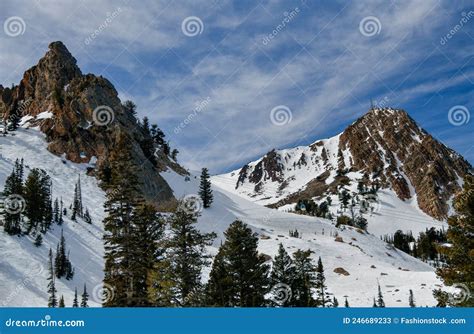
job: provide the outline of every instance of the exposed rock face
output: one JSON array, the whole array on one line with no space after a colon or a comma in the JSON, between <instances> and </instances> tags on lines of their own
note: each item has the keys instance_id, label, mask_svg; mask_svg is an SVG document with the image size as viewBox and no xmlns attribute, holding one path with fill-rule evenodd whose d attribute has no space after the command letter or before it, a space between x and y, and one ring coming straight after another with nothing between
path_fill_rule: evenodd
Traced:
<instances>
[{"instance_id":1,"label":"exposed rock face","mask_svg":"<svg viewBox=\"0 0 474 334\"><path fill-rule=\"evenodd\" d=\"M448 207L447 202L452 195L460 189L458 181L472 170L472 166L458 154L435 139L420 127L416 123L405 111L387 108L371 110L351 125L341 134L332 138L318 141L306 147L271 151L261 159L246 165L240 170L235 190L243 195L251 197L270 207L276 207L296 202L301 199L314 197L318 198L337 193L339 186L348 184L351 180L347 175L353 171L363 176L357 179L369 186L376 183L382 187L392 189L400 199L406 200L416 196L420 209L437 220L446 218ZM233 179L236 172L232 172L224 177Z\"/></svg>"},{"instance_id":2,"label":"exposed rock face","mask_svg":"<svg viewBox=\"0 0 474 334\"><path fill-rule=\"evenodd\" d=\"M351 168L369 174L376 174L382 182L382 186L392 188L397 194L400 199L409 199L416 193L419 206L424 212L435 218L441 219L446 217L448 207L446 202L459 188L458 179L463 177L472 168L468 162L455 152L438 141L417 125L404 110L384 109L373 109L346 129L340 138L340 149L350 149L353 161Z\"/></svg>"},{"instance_id":3,"label":"exposed rock face","mask_svg":"<svg viewBox=\"0 0 474 334\"><path fill-rule=\"evenodd\" d=\"M26 71L20 84L12 89L0 88L1 100L0 105L6 112L7 118L12 112L24 116L35 116L46 111L52 113L53 117L36 121L47 137L48 149L53 153L59 155L65 154L66 158L75 162L89 162L92 157L96 157L98 170L106 165L111 153L115 148L116 134L120 131L128 137L133 148L133 157L136 165L139 169L139 178L142 183L142 190L147 199L157 203L173 199L172 190L158 172L168 166L180 173L186 173L183 169L165 156L159 156L156 165L146 158L140 145L147 135L138 124L134 116L125 111L114 87L107 79L90 74L84 75L77 66L75 59L61 42L50 43L49 50L37 65Z\"/></svg>"}]
</instances>

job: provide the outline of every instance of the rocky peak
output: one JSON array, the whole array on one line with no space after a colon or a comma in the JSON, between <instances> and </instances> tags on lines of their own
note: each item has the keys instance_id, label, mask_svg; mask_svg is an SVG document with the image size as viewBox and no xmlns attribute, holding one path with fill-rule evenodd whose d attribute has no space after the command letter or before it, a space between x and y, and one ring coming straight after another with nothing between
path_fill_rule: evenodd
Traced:
<instances>
[{"instance_id":1,"label":"rocky peak","mask_svg":"<svg viewBox=\"0 0 474 334\"><path fill-rule=\"evenodd\" d=\"M366 173L372 180L376 179L381 182L383 187L391 187L402 200L408 199L416 194L419 207L426 213L435 218L441 219L446 217L448 208L446 202L459 187L458 180L471 170L472 166L458 154L438 141L424 130L403 110L388 108L379 109L373 108L345 130L341 136L339 145L342 150L348 149L351 154L352 162L351 169Z\"/></svg>"},{"instance_id":2,"label":"rocky peak","mask_svg":"<svg viewBox=\"0 0 474 334\"><path fill-rule=\"evenodd\" d=\"M166 155L159 154L154 158L145 152L144 143L151 140L150 135L144 131L135 117L125 111L114 87L107 79L90 74L83 75L74 58L62 42L52 42L48 51L38 64L26 71L19 85L9 89L0 90L2 97L0 104L6 112L7 119L12 115L33 117L29 122L33 125L38 126L46 135L49 150L54 154L63 155L69 160L80 163L88 163L94 160L95 168L89 171L94 174L107 168L109 159L115 148L117 133L125 134L131 143L134 161L139 170L138 176L142 183L142 190L145 197L156 203L174 199L172 191L158 172L169 167L180 173L185 173L183 168L170 160ZM34 117L46 112L53 117Z\"/></svg>"},{"instance_id":3,"label":"rocky peak","mask_svg":"<svg viewBox=\"0 0 474 334\"><path fill-rule=\"evenodd\" d=\"M368 186L375 185L392 190L401 200L416 199L421 210L432 217L444 220L448 211L447 203L453 194L460 189L460 180L472 170L472 166L458 154L441 143L420 127L404 110L389 108L372 108L337 136L315 142L311 145L282 150L273 150L257 161L248 163L238 172L230 172L224 177L233 179L236 183L235 192L272 207L295 203L299 200L311 198L322 199L331 194L336 194L341 186L346 186L352 183L362 181Z\"/></svg>"}]
</instances>

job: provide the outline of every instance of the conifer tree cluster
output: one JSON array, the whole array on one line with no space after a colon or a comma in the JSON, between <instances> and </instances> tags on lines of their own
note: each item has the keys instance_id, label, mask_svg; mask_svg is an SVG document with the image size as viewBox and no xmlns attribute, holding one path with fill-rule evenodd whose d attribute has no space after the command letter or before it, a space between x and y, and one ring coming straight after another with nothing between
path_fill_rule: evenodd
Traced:
<instances>
[{"instance_id":1,"label":"conifer tree cluster","mask_svg":"<svg viewBox=\"0 0 474 334\"><path fill-rule=\"evenodd\" d=\"M448 298L439 290L435 291L435 297L437 297L439 304L460 307L474 307L474 296L472 292L474 291L474 211L474 175L466 175L464 179L463 190L455 198L453 203L456 214L448 218L448 223L447 240L450 245L449 247L439 247L446 260L446 265L438 269L437 273L448 287L453 285L463 289L462 294L459 298Z\"/></svg>"},{"instance_id":2,"label":"conifer tree cluster","mask_svg":"<svg viewBox=\"0 0 474 334\"><path fill-rule=\"evenodd\" d=\"M66 249L66 243L62 230L61 232L61 236L59 244L57 245L57 249L55 258L54 262L55 266L55 274L58 279L65 277L67 281L72 279L74 275L74 270L71 263L69 259L69 253Z\"/></svg>"},{"instance_id":3,"label":"conifer tree cluster","mask_svg":"<svg viewBox=\"0 0 474 334\"><path fill-rule=\"evenodd\" d=\"M3 193L5 197L12 196L16 198L15 203L18 207L13 210L6 209L4 215L5 222L4 227L5 232L11 235L20 235L23 233L30 234L45 233L49 228L53 220L52 197L52 187L50 178L45 171L36 168L31 170L24 182L24 165L22 160L17 159L15 165L11 174L7 177ZM36 243L40 244L39 238Z\"/></svg>"}]
</instances>

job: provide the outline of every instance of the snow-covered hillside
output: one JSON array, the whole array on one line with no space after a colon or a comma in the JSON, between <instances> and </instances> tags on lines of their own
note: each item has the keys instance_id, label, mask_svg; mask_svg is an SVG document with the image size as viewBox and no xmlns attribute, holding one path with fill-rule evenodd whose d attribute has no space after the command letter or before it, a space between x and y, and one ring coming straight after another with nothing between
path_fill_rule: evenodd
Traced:
<instances>
[{"instance_id":1,"label":"snow-covered hillside","mask_svg":"<svg viewBox=\"0 0 474 334\"><path fill-rule=\"evenodd\" d=\"M221 242L225 229L236 219L241 219L260 235L259 249L262 253L272 256L276 254L278 244L283 243L290 253L300 249L312 249L314 259L321 256L325 267L327 282L330 291L341 301L347 296L351 306L371 306L373 297L377 294L377 283L380 283L387 306L407 306L409 289L413 290L418 306L435 305L431 290L442 285L430 266L395 249L380 240L378 236L359 232L352 228L338 229L328 220L283 212L256 204L221 187L222 183L214 182L214 201L212 207L203 211L198 223L201 230L207 232L214 231L219 235L210 250L214 255ZM66 218L63 228L68 247L71 251L71 261L76 271L73 281L59 280L57 284L59 295L63 294L67 305L71 305L75 287L81 292L85 282L91 295L91 305L98 305L102 279L103 259L102 226L104 194L97 185L97 180L86 175L87 164L73 164L48 152L43 134L37 130L20 128L13 136L0 137L0 188L2 188L16 158L25 158L25 166L45 169L52 179L54 196L61 197L68 206L73 197L73 191L76 180L81 175L84 206L89 208L93 222L92 226L81 222L75 223ZM55 249L62 227L55 226L52 231L46 234L43 245L37 249L30 237L12 237L0 232L0 296L4 306L45 306L47 302L46 286L48 249ZM198 192L198 179L193 175L189 180L171 171L161 173L178 198ZM297 229L302 234L301 238L289 237L289 230ZM341 267L348 275L339 274L333 271ZM395 205L386 197L387 204Z\"/></svg>"},{"instance_id":2,"label":"snow-covered hillside","mask_svg":"<svg viewBox=\"0 0 474 334\"><path fill-rule=\"evenodd\" d=\"M324 183L329 186L337 178L339 141L341 134L327 139L319 140L308 146L301 146L289 149L276 150L274 155L278 161L278 170L272 178L265 163L274 162L264 158L258 159L247 164L246 171L247 178L242 177L242 168L224 174L213 176L212 181L214 185L248 200L263 206L277 203L291 195L303 191L315 179L324 175ZM386 188L379 190L372 212L364 215L368 222L368 231L379 236L395 233L397 230L410 231L415 235L430 227L443 228L447 227L446 223L432 218L420 209L417 202L417 196L408 178L405 177L410 187L411 198L407 200L401 200L391 188ZM338 194L331 194L328 190L327 194L332 200L329 210L335 218L341 214L350 215L347 209L341 209ZM358 181L362 180L363 174L359 172L350 172L345 175L349 180L349 184L343 187L352 194L356 194ZM257 170L263 171L263 175L257 185L248 181L248 176ZM342 159L345 166L350 166L352 162L352 157L349 150L342 150ZM296 202L278 206L279 211L294 211ZM326 196L321 199L314 198L317 203L325 200Z\"/></svg>"},{"instance_id":3,"label":"snow-covered hillside","mask_svg":"<svg viewBox=\"0 0 474 334\"><path fill-rule=\"evenodd\" d=\"M73 280L68 281L63 278L55 281L59 296L64 295L66 305L71 307L73 299L75 287L81 295L85 283L91 297L90 306L96 306L100 304L103 273L103 243L102 239L103 231L102 221L104 213L102 204L105 198L104 194L98 186L95 178L86 175L87 164L76 164L60 158L47 151L44 136L39 130L33 129L20 128L12 134L0 138L0 189L3 189L6 177L11 173L16 158L24 159L26 176L32 168L40 168L45 170L51 178L53 186L53 198L62 198L67 209L72 202L75 184L80 174L84 206L89 209L93 224L90 225L80 220L73 222L68 217L64 217L65 223L61 226L54 226L44 237L43 245L39 247L33 246L33 237L10 237L1 230L0 235L0 305L7 306L47 306L48 253L50 248L55 252L62 228L75 272Z\"/></svg>"}]
</instances>

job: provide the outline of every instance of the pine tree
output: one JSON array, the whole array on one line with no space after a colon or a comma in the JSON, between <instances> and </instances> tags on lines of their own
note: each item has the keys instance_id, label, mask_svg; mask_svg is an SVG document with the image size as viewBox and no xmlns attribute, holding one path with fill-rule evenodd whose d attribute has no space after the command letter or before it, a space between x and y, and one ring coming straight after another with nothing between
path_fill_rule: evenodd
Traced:
<instances>
[{"instance_id":1,"label":"pine tree","mask_svg":"<svg viewBox=\"0 0 474 334\"><path fill-rule=\"evenodd\" d=\"M315 288L316 280L316 268L313 263L311 257L312 252L309 250L303 251L298 249L293 255L293 262L295 266L295 281L293 285L293 300L292 305L299 307L315 307L315 301L313 297L313 289Z\"/></svg>"},{"instance_id":2,"label":"pine tree","mask_svg":"<svg viewBox=\"0 0 474 334\"><path fill-rule=\"evenodd\" d=\"M345 297L345 303L344 303L346 308L350 307L349 304L347 297Z\"/></svg>"},{"instance_id":3,"label":"pine tree","mask_svg":"<svg viewBox=\"0 0 474 334\"><path fill-rule=\"evenodd\" d=\"M145 204L139 188L140 184L137 177L137 169L133 162L130 143L124 133L118 131L116 146L110 157L110 179L108 183L107 199L104 205L107 216L104 220L105 266L104 284L114 288L114 298L105 300L102 306L144 306L148 305L147 286L147 275L158 255L159 249L157 243L162 233L162 222L156 215L156 210Z\"/></svg>"},{"instance_id":4,"label":"pine tree","mask_svg":"<svg viewBox=\"0 0 474 334\"><path fill-rule=\"evenodd\" d=\"M78 179L78 180L75 186L74 192L74 196L72 206L72 214L71 219L76 221L76 217L80 217L82 218L84 213L83 210L82 198L81 181L80 176L79 174Z\"/></svg>"},{"instance_id":5,"label":"pine tree","mask_svg":"<svg viewBox=\"0 0 474 334\"><path fill-rule=\"evenodd\" d=\"M64 298L62 294L59 301L59 306L60 308L64 308L65 306Z\"/></svg>"},{"instance_id":6,"label":"pine tree","mask_svg":"<svg viewBox=\"0 0 474 334\"><path fill-rule=\"evenodd\" d=\"M43 241L42 234L40 233L39 232L36 236L34 243L34 244L36 247L40 247L41 246Z\"/></svg>"},{"instance_id":7,"label":"pine tree","mask_svg":"<svg viewBox=\"0 0 474 334\"><path fill-rule=\"evenodd\" d=\"M289 306L293 306L292 301L292 295L295 288L294 286L296 273L295 268L293 261L286 251L282 244L280 242L278 252L273 261L271 274L270 275L270 281L272 286L276 286L280 284L284 284L290 288L291 295L287 293L287 297L286 295L283 301L278 299L272 301L274 305L286 307Z\"/></svg>"},{"instance_id":8,"label":"pine tree","mask_svg":"<svg viewBox=\"0 0 474 334\"><path fill-rule=\"evenodd\" d=\"M413 292L410 288L409 293L409 306L412 307L416 307L416 306L414 298Z\"/></svg>"},{"instance_id":9,"label":"pine tree","mask_svg":"<svg viewBox=\"0 0 474 334\"><path fill-rule=\"evenodd\" d=\"M209 260L210 255L206 254L205 247L211 245L212 241L216 236L215 233L207 234L201 234L195 226L197 222L197 216L193 213L188 212L181 203L169 222L171 236L165 243L166 253L166 257L169 262L167 280L171 285L174 296L171 304L182 306L196 305L202 293L201 276L202 269L211 262Z\"/></svg>"},{"instance_id":10,"label":"pine tree","mask_svg":"<svg viewBox=\"0 0 474 334\"><path fill-rule=\"evenodd\" d=\"M26 233L28 234L32 231L36 232L39 231L45 233L49 228L53 219L51 192L51 182L50 178L45 171L36 168L31 170L25 182L24 190L25 208L25 214L28 219L28 221Z\"/></svg>"},{"instance_id":11,"label":"pine tree","mask_svg":"<svg viewBox=\"0 0 474 334\"><path fill-rule=\"evenodd\" d=\"M59 224L59 203L57 197L54 202L53 211L53 219L54 223Z\"/></svg>"},{"instance_id":12,"label":"pine tree","mask_svg":"<svg viewBox=\"0 0 474 334\"><path fill-rule=\"evenodd\" d=\"M385 303L383 297L381 289L380 284L378 284L378 295L376 303L377 307L381 308L385 307Z\"/></svg>"},{"instance_id":13,"label":"pine tree","mask_svg":"<svg viewBox=\"0 0 474 334\"><path fill-rule=\"evenodd\" d=\"M83 293L81 296L81 302L80 306L83 307L83 308L88 307L88 302L89 294L87 292L86 284L84 284L84 288Z\"/></svg>"},{"instance_id":14,"label":"pine tree","mask_svg":"<svg viewBox=\"0 0 474 334\"><path fill-rule=\"evenodd\" d=\"M90 216L89 210L86 207L86 210L84 214L84 217L83 218L86 223L91 224L92 224L92 220Z\"/></svg>"},{"instance_id":15,"label":"pine tree","mask_svg":"<svg viewBox=\"0 0 474 334\"><path fill-rule=\"evenodd\" d=\"M268 290L268 275L269 267L265 263L263 255L258 254L257 248L258 244L257 234L253 232L247 225L237 220L232 223L224 234L226 239L219 249L217 256L215 257L210 276L206 290L206 303L211 306L223 306L256 307L265 305L265 295Z\"/></svg>"},{"instance_id":16,"label":"pine tree","mask_svg":"<svg viewBox=\"0 0 474 334\"><path fill-rule=\"evenodd\" d=\"M23 185L23 160L16 159L14 167L12 172L5 181L5 185L4 187L3 194L5 197L12 196L22 198L24 192ZM21 210L6 210L4 214L4 231L10 235L21 235L21 230L22 214Z\"/></svg>"},{"instance_id":17,"label":"pine tree","mask_svg":"<svg viewBox=\"0 0 474 334\"><path fill-rule=\"evenodd\" d=\"M455 198L453 204L456 214L448 218L448 226L447 237L450 247L441 247L440 251L445 257L446 261L446 265L438 269L437 273L447 286L461 284L464 286L466 297L461 300L455 298L451 298L452 302L449 306L462 307L474 307L474 294L467 291L474 291L474 237L474 176L467 174L464 179L463 190ZM438 299L438 303L443 303L445 299L443 293L437 293L443 300Z\"/></svg>"},{"instance_id":18,"label":"pine tree","mask_svg":"<svg viewBox=\"0 0 474 334\"><path fill-rule=\"evenodd\" d=\"M69 255L70 254L66 255L67 247L65 238L63 234L63 230L61 230L60 242L57 246L55 261L55 267L56 277L59 278L66 277L67 280L72 280L74 273L71 263L69 259Z\"/></svg>"},{"instance_id":19,"label":"pine tree","mask_svg":"<svg viewBox=\"0 0 474 334\"><path fill-rule=\"evenodd\" d=\"M57 307L58 303L56 295L57 291L55 287L55 278L53 264L53 260L52 251L50 248L49 253L49 275L47 279L48 279L48 292L49 296L48 301L48 307Z\"/></svg>"},{"instance_id":20,"label":"pine tree","mask_svg":"<svg viewBox=\"0 0 474 334\"><path fill-rule=\"evenodd\" d=\"M201 174L200 187L199 194L203 202L204 209L205 208L209 208L213 200L213 198L211 186L210 176L207 168L203 168Z\"/></svg>"},{"instance_id":21,"label":"pine tree","mask_svg":"<svg viewBox=\"0 0 474 334\"><path fill-rule=\"evenodd\" d=\"M332 302L332 306L336 308L339 306L339 303L336 297L334 295Z\"/></svg>"},{"instance_id":22,"label":"pine tree","mask_svg":"<svg viewBox=\"0 0 474 334\"><path fill-rule=\"evenodd\" d=\"M325 282L325 278L323 265L322 262L321 257L319 257L316 271L317 271L316 279L315 282L315 286L317 293L316 304L317 306L326 307L331 303L327 291L327 287Z\"/></svg>"},{"instance_id":23,"label":"pine tree","mask_svg":"<svg viewBox=\"0 0 474 334\"><path fill-rule=\"evenodd\" d=\"M72 307L76 307L75 308L79 307L78 300L77 288L75 288L75 292L74 296L73 303Z\"/></svg>"}]
</instances>

